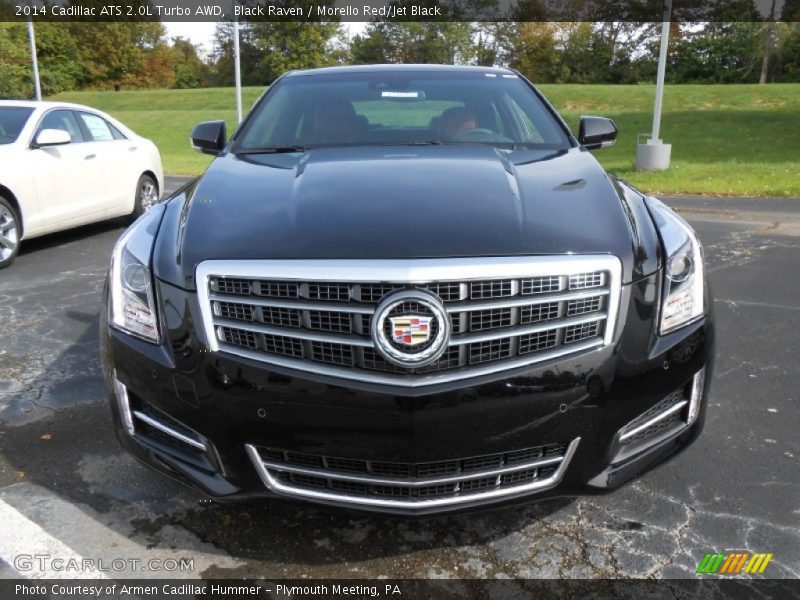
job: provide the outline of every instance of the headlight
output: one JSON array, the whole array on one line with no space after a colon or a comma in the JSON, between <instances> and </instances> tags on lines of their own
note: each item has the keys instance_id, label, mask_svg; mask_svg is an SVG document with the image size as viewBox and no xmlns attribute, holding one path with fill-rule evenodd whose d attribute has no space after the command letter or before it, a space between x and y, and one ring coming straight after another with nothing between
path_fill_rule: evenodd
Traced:
<instances>
[{"instance_id":1,"label":"headlight","mask_svg":"<svg viewBox=\"0 0 800 600\"><path fill-rule=\"evenodd\" d=\"M702 247L693 229L677 214L658 200L648 198L648 204L657 227L665 250L666 258L664 281L664 292L659 329L661 334L666 334L696 319L704 314L704 271Z\"/></svg>"},{"instance_id":2,"label":"headlight","mask_svg":"<svg viewBox=\"0 0 800 600\"><path fill-rule=\"evenodd\" d=\"M112 257L109 286L110 299L109 308L109 322L115 327L129 334L154 343L159 343L158 322L151 274L149 267L154 241L163 212L163 206L156 206L141 217L123 234L115 246Z\"/></svg>"}]
</instances>

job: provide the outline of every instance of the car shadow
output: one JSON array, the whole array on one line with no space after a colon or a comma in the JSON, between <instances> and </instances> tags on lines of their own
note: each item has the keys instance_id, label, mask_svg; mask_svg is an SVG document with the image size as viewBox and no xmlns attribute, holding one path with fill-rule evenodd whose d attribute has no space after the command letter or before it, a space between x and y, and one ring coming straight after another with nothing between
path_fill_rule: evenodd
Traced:
<instances>
[{"instance_id":1,"label":"car shadow","mask_svg":"<svg viewBox=\"0 0 800 600\"><path fill-rule=\"evenodd\" d=\"M28 240L24 238L19 249L18 257L54 248L62 245L81 241L87 238L122 228L127 227L127 221L123 218L118 218L94 223L63 231L48 234Z\"/></svg>"}]
</instances>

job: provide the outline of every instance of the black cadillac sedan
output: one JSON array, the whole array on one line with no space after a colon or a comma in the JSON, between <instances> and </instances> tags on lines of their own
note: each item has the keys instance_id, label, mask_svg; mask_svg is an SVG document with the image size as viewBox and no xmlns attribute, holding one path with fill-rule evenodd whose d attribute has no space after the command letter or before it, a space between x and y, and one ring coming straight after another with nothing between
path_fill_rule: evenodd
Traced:
<instances>
[{"instance_id":1,"label":"black cadillac sedan","mask_svg":"<svg viewBox=\"0 0 800 600\"><path fill-rule=\"evenodd\" d=\"M611 120L584 116L577 139L537 89L515 71L499 68L432 66L368 66L290 72L272 84L229 140L222 122L200 123L191 135L195 149L217 156L204 175L140 218L119 240L112 257L101 338L114 424L123 446L147 464L217 499L281 497L384 512L419 514L613 489L686 447L702 431L713 358L714 330L701 246L692 228L669 208L604 171L589 151L614 143L618 131Z\"/></svg>"}]
</instances>

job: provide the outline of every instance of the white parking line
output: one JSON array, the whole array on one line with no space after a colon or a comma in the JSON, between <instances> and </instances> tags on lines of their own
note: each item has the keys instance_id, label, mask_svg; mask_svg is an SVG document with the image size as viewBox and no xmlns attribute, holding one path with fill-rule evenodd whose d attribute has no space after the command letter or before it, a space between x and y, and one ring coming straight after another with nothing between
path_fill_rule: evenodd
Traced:
<instances>
[{"instance_id":1,"label":"white parking line","mask_svg":"<svg viewBox=\"0 0 800 600\"><path fill-rule=\"evenodd\" d=\"M62 570L54 570L51 566L54 560L60 560L62 565L72 560L77 565L82 565L83 557L57 539L50 535L43 529L4 501L0 499L0 521L2 532L0 536L0 558L23 577L47 579L64 578L81 578L87 576L80 571ZM36 560L36 569L19 568L19 560L26 561ZM41 564L34 557L47 555L49 560ZM92 578L107 578L103 573L93 573Z\"/></svg>"},{"instance_id":2,"label":"white parking line","mask_svg":"<svg viewBox=\"0 0 800 600\"><path fill-rule=\"evenodd\" d=\"M204 542L182 527L171 523L137 531L141 523L151 523L161 515L151 512L153 508L141 503L116 503L108 510L101 513L88 505L76 503L42 486L26 482L0 488L0 565L6 564L25 578L115 578L197 578L210 568L230 569L242 566L243 562ZM26 555L21 563L19 555Z\"/></svg>"}]
</instances>

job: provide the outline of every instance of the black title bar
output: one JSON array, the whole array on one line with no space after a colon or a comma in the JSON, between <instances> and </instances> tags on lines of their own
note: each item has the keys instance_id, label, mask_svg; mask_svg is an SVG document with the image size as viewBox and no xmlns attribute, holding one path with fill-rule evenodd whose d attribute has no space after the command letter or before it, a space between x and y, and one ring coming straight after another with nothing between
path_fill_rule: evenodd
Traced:
<instances>
[{"instance_id":1,"label":"black title bar","mask_svg":"<svg viewBox=\"0 0 800 600\"><path fill-rule=\"evenodd\" d=\"M562 21L605 22L609 21L658 22L665 20L666 0L221 0L205 2L201 0L0 0L0 21L94 22L209 22L238 20L243 22L398 21ZM774 0L672 0L669 20L679 22L748 22L768 20ZM783 15L786 20L799 19L800 14ZM781 13L773 16L780 20Z\"/></svg>"},{"instance_id":2,"label":"black title bar","mask_svg":"<svg viewBox=\"0 0 800 600\"><path fill-rule=\"evenodd\" d=\"M381 580L375 579L331 580L322 579L270 580L217 579L213 580L81 579L46 580L0 579L0 597L4 600L85 600L92 597L107 600L171 600L182 599L229 600L269 599L274 600L391 600L496 598L591 598L595 600L630 598L688 599L709 597L778 599L795 598L800 594L800 580L773 580L758 578L698 577L697 579L679 580L457 580Z\"/></svg>"}]
</instances>

